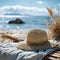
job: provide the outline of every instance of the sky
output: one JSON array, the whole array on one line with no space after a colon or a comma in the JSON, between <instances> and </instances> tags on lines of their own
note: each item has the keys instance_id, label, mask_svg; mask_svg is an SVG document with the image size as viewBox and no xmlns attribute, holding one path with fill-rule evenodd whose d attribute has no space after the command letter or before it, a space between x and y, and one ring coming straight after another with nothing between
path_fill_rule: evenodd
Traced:
<instances>
[{"instance_id":1,"label":"sky","mask_svg":"<svg viewBox=\"0 0 60 60\"><path fill-rule=\"evenodd\" d=\"M59 8L60 6L60 0L0 0L0 14L11 13L19 13L23 14L24 12L24 14L37 15L47 15L48 14L46 8L47 7L52 8L57 14L56 8Z\"/></svg>"},{"instance_id":2,"label":"sky","mask_svg":"<svg viewBox=\"0 0 60 60\"><path fill-rule=\"evenodd\" d=\"M5 5L22 5L22 6L30 6L30 7L35 6L35 7L40 7L40 5L41 5L41 7L47 6L48 5L48 6L53 6L54 5L60 4L60 0L0 0L0 6L5 6ZM41 4L39 5L39 4ZM43 5L45 5L43 6Z\"/></svg>"}]
</instances>

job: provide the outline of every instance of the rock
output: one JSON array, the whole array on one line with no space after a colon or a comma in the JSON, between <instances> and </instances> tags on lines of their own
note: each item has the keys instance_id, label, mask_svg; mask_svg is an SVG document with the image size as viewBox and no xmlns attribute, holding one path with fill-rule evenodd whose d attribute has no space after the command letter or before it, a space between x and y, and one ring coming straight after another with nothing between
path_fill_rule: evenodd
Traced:
<instances>
[{"instance_id":1,"label":"rock","mask_svg":"<svg viewBox=\"0 0 60 60\"><path fill-rule=\"evenodd\" d=\"M16 20L12 20L7 23L11 24L24 24L25 22L18 18Z\"/></svg>"}]
</instances>

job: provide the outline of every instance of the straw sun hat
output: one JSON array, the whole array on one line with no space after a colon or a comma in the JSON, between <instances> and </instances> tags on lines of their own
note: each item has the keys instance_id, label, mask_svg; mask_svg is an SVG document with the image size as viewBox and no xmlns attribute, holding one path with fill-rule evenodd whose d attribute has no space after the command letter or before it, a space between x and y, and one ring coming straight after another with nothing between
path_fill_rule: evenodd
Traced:
<instances>
[{"instance_id":1,"label":"straw sun hat","mask_svg":"<svg viewBox=\"0 0 60 60\"><path fill-rule=\"evenodd\" d=\"M33 29L28 32L26 40L25 40L21 42L17 43L17 47L18 49L29 50L43 50L51 48L56 46L56 44L52 41L54 40L50 40L51 42L48 41L47 34L44 30L38 29Z\"/></svg>"}]
</instances>

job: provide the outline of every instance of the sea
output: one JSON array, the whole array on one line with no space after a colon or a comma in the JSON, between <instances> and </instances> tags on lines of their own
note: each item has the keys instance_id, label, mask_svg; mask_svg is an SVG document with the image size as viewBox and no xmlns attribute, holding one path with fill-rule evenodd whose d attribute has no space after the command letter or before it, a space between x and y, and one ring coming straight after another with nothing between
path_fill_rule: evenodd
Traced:
<instances>
[{"instance_id":1,"label":"sea","mask_svg":"<svg viewBox=\"0 0 60 60\"><path fill-rule=\"evenodd\" d=\"M24 15L26 16L18 15L1 15L0 18L0 30L3 31L7 31L20 30L28 30L33 28L46 29L48 28L47 24L51 23L50 18L49 16L28 16ZM21 18L20 19L26 23L24 24L8 24L9 21L14 20L17 18Z\"/></svg>"}]
</instances>

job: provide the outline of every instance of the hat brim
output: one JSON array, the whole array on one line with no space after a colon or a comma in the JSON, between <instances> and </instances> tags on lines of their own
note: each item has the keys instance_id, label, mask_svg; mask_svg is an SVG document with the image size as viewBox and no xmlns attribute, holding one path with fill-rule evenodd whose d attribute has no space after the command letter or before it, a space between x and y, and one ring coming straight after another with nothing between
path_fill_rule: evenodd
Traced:
<instances>
[{"instance_id":1,"label":"hat brim","mask_svg":"<svg viewBox=\"0 0 60 60\"><path fill-rule=\"evenodd\" d=\"M41 45L30 45L25 41L27 40L20 42L17 44L17 48L19 49L26 50L44 50L52 48L56 46L57 44L54 42L50 41L50 43L48 40L48 42Z\"/></svg>"}]
</instances>

